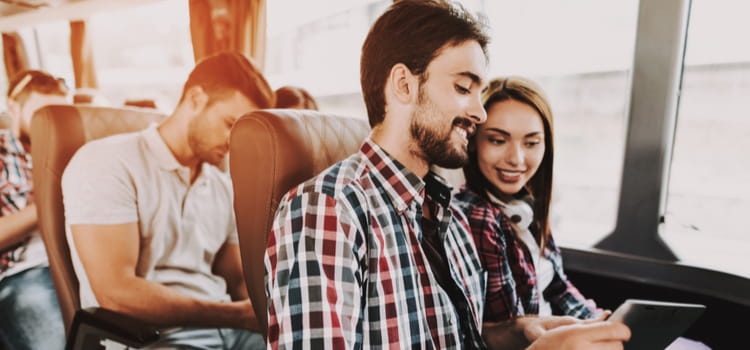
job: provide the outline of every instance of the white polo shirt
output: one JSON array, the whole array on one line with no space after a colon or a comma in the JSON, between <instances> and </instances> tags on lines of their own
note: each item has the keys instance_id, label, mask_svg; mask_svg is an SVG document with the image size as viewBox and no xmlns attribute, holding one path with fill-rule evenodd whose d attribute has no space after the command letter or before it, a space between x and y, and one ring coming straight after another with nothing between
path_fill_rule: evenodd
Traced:
<instances>
[{"instance_id":1,"label":"white polo shirt","mask_svg":"<svg viewBox=\"0 0 750 350\"><path fill-rule=\"evenodd\" d=\"M237 244L236 226L232 207L233 197L229 176L213 166L204 162L201 173L194 183L190 185L190 169L178 162L158 132L155 125L141 132L117 135L85 144L77 151L64 172L62 183L68 241L75 270L79 280L82 307L98 305L76 250L69 227L74 224L118 224L138 222L140 233L140 249L136 269L136 275L196 298L213 301L230 301L224 279L211 271L216 254L225 243ZM114 246L102 246L103 250L118 249Z\"/></svg>"}]
</instances>

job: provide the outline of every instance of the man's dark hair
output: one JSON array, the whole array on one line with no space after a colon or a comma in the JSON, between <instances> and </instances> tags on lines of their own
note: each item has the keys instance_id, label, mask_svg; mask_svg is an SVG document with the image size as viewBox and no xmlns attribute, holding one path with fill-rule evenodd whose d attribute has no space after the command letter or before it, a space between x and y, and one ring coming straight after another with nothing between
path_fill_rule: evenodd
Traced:
<instances>
[{"instance_id":1,"label":"man's dark hair","mask_svg":"<svg viewBox=\"0 0 750 350\"><path fill-rule=\"evenodd\" d=\"M208 57L198 62L185 83L180 101L184 99L186 91L195 86L200 86L209 96L211 102L224 98L236 90L247 98L261 109L273 108L275 101L275 94L260 71L256 67L246 56L237 52L223 52Z\"/></svg>"},{"instance_id":2,"label":"man's dark hair","mask_svg":"<svg viewBox=\"0 0 750 350\"><path fill-rule=\"evenodd\" d=\"M426 81L425 73L429 63L440 54L441 48L456 46L470 40L477 41L487 57L487 44L489 40L486 30L486 26L459 4L437 0L402 0L390 6L388 10L375 21L363 45L360 65L362 90L371 127L380 124L384 118L386 104L384 90L386 81L392 67L399 63L405 64L413 74L419 75L421 83Z\"/></svg>"}]
</instances>

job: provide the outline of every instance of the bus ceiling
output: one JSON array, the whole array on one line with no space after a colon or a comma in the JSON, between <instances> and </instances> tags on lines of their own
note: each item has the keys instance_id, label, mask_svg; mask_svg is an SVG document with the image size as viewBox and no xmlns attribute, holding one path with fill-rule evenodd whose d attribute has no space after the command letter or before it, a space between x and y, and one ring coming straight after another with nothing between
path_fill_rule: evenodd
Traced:
<instances>
[{"instance_id":1,"label":"bus ceiling","mask_svg":"<svg viewBox=\"0 0 750 350\"><path fill-rule=\"evenodd\" d=\"M153 2L157 0L131 0L127 1L115 0L0 0L0 32L6 32L13 31L19 28L55 20L77 20L84 19L97 12L104 11L109 11L144 3Z\"/></svg>"}]
</instances>

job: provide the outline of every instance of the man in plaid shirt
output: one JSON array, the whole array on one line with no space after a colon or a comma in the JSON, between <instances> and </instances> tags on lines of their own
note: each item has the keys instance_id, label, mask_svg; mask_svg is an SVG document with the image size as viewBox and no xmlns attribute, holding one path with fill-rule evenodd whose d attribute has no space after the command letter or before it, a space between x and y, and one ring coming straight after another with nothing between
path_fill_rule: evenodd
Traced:
<instances>
[{"instance_id":1,"label":"man in plaid shirt","mask_svg":"<svg viewBox=\"0 0 750 350\"><path fill-rule=\"evenodd\" d=\"M55 349L65 343L65 336L57 298L49 272L44 245L36 227L37 222L36 208L33 202L33 188L31 175L30 136L31 118L36 110L47 104L67 104L67 89L62 81L43 71L25 71L16 75L10 82L7 99L8 112L12 121L11 130L0 130L0 316L0 347L15 349Z\"/></svg>"},{"instance_id":2,"label":"man in plaid shirt","mask_svg":"<svg viewBox=\"0 0 750 350\"><path fill-rule=\"evenodd\" d=\"M268 344L270 348L345 348L360 349L381 348L454 349L473 348L496 347L496 337L514 336L517 329L495 324L483 333L494 334L482 340L482 320L486 279L464 217L451 203L451 189L430 170L431 164L454 169L467 162L467 138L486 117L480 99L487 77L486 35L483 26L460 6L440 1L402 1L394 3L373 25L362 49L361 82L372 132L358 152L288 192L281 202L268 241L265 261L269 304ZM538 324L534 349L556 349L604 339L607 346L621 346L620 340L627 337L627 327L606 323L597 335L583 324L546 332L554 324Z\"/></svg>"}]
</instances>

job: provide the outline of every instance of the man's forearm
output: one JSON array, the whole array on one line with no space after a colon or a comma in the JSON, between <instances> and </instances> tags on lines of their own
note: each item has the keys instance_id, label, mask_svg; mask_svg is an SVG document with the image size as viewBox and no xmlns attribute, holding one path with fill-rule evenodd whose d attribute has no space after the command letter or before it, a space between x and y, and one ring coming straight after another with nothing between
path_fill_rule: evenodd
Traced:
<instances>
[{"instance_id":1,"label":"man's forearm","mask_svg":"<svg viewBox=\"0 0 750 350\"><path fill-rule=\"evenodd\" d=\"M0 251L4 251L16 244L23 241L32 229L36 227L37 221L36 206L32 204L21 210L12 214L4 216L0 216Z\"/></svg>"},{"instance_id":2,"label":"man's forearm","mask_svg":"<svg viewBox=\"0 0 750 350\"><path fill-rule=\"evenodd\" d=\"M103 307L129 315L154 325L169 327L179 326L221 328L240 328L257 330L257 324L253 310L249 300L233 302L214 302L201 300L182 294L167 287L138 277L133 277L123 281L117 286L106 286L106 291L95 291L99 304Z\"/></svg>"}]
</instances>

